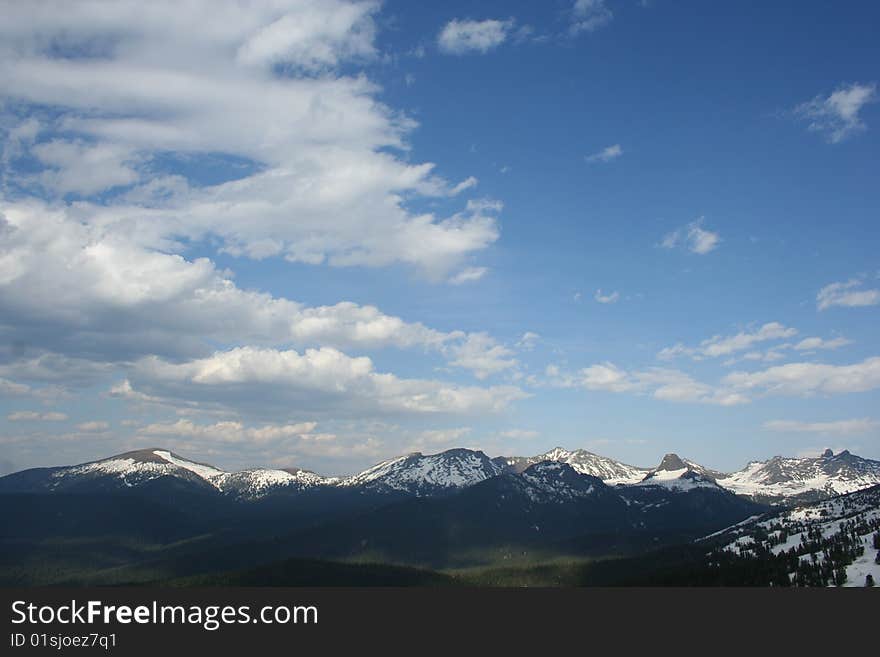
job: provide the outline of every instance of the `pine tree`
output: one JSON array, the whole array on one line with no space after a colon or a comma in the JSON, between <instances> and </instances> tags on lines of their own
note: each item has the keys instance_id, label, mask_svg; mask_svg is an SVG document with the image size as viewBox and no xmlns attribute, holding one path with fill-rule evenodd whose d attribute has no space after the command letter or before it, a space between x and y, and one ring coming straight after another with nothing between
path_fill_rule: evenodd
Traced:
<instances>
[{"instance_id":1,"label":"pine tree","mask_svg":"<svg viewBox=\"0 0 880 657\"><path fill-rule=\"evenodd\" d=\"M873 587L875 584L872 574L868 573L866 576L865 585L865 587Z\"/></svg>"}]
</instances>

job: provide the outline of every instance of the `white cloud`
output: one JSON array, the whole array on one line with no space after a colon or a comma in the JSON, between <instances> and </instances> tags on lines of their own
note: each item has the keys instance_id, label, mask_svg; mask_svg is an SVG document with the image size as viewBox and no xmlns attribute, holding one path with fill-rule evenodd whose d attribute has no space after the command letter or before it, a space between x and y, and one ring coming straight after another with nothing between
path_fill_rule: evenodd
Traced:
<instances>
[{"instance_id":1,"label":"white cloud","mask_svg":"<svg viewBox=\"0 0 880 657\"><path fill-rule=\"evenodd\" d=\"M701 217L695 221L664 236L660 244L664 248L670 249L678 247L683 247L696 254L704 255L716 249L721 241L720 234L703 228L704 218Z\"/></svg>"},{"instance_id":2,"label":"white cloud","mask_svg":"<svg viewBox=\"0 0 880 657\"><path fill-rule=\"evenodd\" d=\"M211 356L181 363L174 363L155 357L144 358L136 363L129 379L113 389L112 395L135 401L173 406L191 404L198 408L222 408L237 412L251 412L296 408L301 412L341 415L401 413L443 413L458 414L498 412L527 395L515 386L471 387L420 379L403 379L389 373L377 373L369 357L351 357L333 348L308 349L302 355L296 351L241 347L215 353Z\"/></svg>"},{"instance_id":3,"label":"white cloud","mask_svg":"<svg viewBox=\"0 0 880 657\"><path fill-rule=\"evenodd\" d=\"M132 164L136 157L132 151L119 145L111 144L86 144L81 141L53 140L32 146L32 152L39 161L50 167L36 177L40 184L49 189L63 194L73 192L88 195L119 186L127 186L141 178Z\"/></svg>"},{"instance_id":4,"label":"white cloud","mask_svg":"<svg viewBox=\"0 0 880 657\"><path fill-rule=\"evenodd\" d=\"M827 350L834 350L852 344L852 340L841 337L830 339L825 339L818 337L810 337L802 340L793 346L794 349L800 351Z\"/></svg>"},{"instance_id":5,"label":"white cloud","mask_svg":"<svg viewBox=\"0 0 880 657\"><path fill-rule=\"evenodd\" d=\"M571 11L571 21L570 30L571 34L575 35L585 32L592 32L608 24L613 18L613 13L607 6L604 0L576 0Z\"/></svg>"},{"instance_id":6,"label":"white cloud","mask_svg":"<svg viewBox=\"0 0 880 657\"><path fill-rule=\"evenodd\" d=\"M517 348L527 351L533 350L540 339L541 336L537 333L530 331L526 331L516 343Z\"/></svg>"},{"instance_id":7,"label":"white cloud","mask_svg":"<svg viewBox=\"0 0 880 657\"><path fill-rule=\"evenodd\" d=\"M605 148L598 152L585 157L587 162L609 162L623 155L623 150L619 144L615 144Z\"/></svg>"},{"instance_id":8,"label":"white cloud","mask_svg":"<svg viewBox=\"0 0 880 657\"><path fill-rule=\"evenodd\" d=\"M653 368L643 372L636 373L636 379L640 385L653 389L652 394L654 398L666 401L678 402L703 403L724 406L732 406L747 403L748 399L744 396L732 391L715 387L695 380L688 374L675 370Z\"/></svg>"},{"instance_id":9,"label":"white cloud","mask_svg":"<svg viewBox=\"0 0 880 657\"><path fill-rule=\"evenodd\" d=\"M612 363L608 363L593 365L581 370L580 384L589 390L602 390L614 392L623 392L632 390L638 385L626 372Z\"/></svg>"},{"instance_id":10,"label":"white cloud","mask_svg":"<svg viewBox=\"0 0 880 657\"><path fill-rule=\"evenodd\" d=\"M598 302L604 304L611 304L615 303L619 300L620 296L617 291L612 292L604 296L601 289L597 289L594 298Z\"/></svg>"},{"instance_id":11,"label":"white cloud","mask_svg":"<svg viewBox=\"0 0 880 657\"><path fill-rule=\"evenodd\" d=\"M371 16L378 6L377 2L331 2L327 4L334 11L329 11L318 2L301 2L298 6L289 4L287 8L296 8L255 31L237 48L237 60L245 64L259 66L291 62L307 71L319 71L336 67L343 61L360 57L369 58L376 54L373 42L375 29Z\"/></svg>"},{"instance_id":12,"label":"white cloud","mask_svg":"<svg viewBox=\"0 0 880 657\"><path fill-rule=\"evenodd\" d=\"M489 270L487 267L467 267L454 275L447 281L453 285L460 285L482 279Z\"/></svg>"},{"instance_id":13,"label":"white cloud","mask_svg":"<svg viewBox=\"0 0 880 657\"><path fill-rule=\"evenodd\" d=\"M166 436L208 440L217 443L239 443L244 442L249 444L273 442L287 438L329 440L334 437L326 434L312 434L318 423L306 422L278 425L269 424L256 427L246 427L243 423L236 421L225 421L207 425L195 423L187 419L181 419L171 423L154 423L139 428L138 433L145 436L161 437Z\"/></svg>"},{"instance_id":14,"label":"white cloud","mask_svg":"<svg viewBox=\"0 0 880 657\"><path fill-rule=\"evenodd\" d=\"M438 46L442 52L459 55L471 52L485 53L497 47L505 41L514 25L514 20L485 20L479 21L454 19L445 25L438 37Z\"/></svg>"},{"instance_id":15,"label":"white cloud","mask_svg":"<svg viewBox=\"0 0 880 657\"><path fill-rule=\"evenodd\" d=\"M621 393L649 394L656 399L665 401L699 403L729 406L745 403L749 400L735 391L715 387L698 381L682 371L660 368L650 368L639 371L627 371L610 362L588 366L574 374L565 374L555 367L547 369L550 384L563 387L582 387L588 390Z\"/></svg>"},{"instance_id":16,"label":"white cloud","mask_svg":"<svg viewBox=\"0 0 880 657\"><path fill-rule=\"evenodd\" d=\"M702 342L700 346L700 353L709 357L716 357L726 355L749 348L754 343L791 337L798 333L797 329L785 326L777 322L769 322L752 332L741 332L733 336L715 336Z\"/></svg>"},{"instance_id":17,"label":"white cloud","mask_svg":"<svg viewBox=\"0 0 880 657\"><path fill-rule=\"evenodd\" d=\"M795 107L794 115L808 121L808 129L823 134L829 143L838 143L867 128L859 115L864 105L876 101L876 84L853 83L848 85L843 85L826 97L820 95Z\"/></svg>"},{"instance_id":18,"label":"white cloud","mask_svg":"<svg viewBox=\"0 0 880 657\"><path fill-rule=\"evenodd\" d=\"M736 371L724 376L718 385L703 383L681 371L661 368L628 371L608 362L591 366L574 373L566 373L556 366L547 367L547 383L552 386L572 388L580 386L589 390L622 393L650 394L655 398L670 401L707 403L727 406L746 403L756 395L776 395L802 397L818 394L830 395L863 392L880 388L880 357L873 357L852 365L833 365L807 362L786 364L755 372Z\"/></svg>"},{"instance_id":19,"label":"white cloud","mask_svg":"<svg viewBox=\"0 0 880 657\"><path fill-rule=\"evenodd\" d=\"M44 402L55 401L69 396L69 394L59 386L47 385L37 387L28 385L17 381L10 380L0 376L0 397L27 397L39 399ZM1 369L5 371L10 368L4 366Z\"/></svg>"},{"instance_id":20,"label":"white cloud","mask_svg":"<svg viewBox=\"0 0 880 657\"><path fill-rule=\"evenodd\" d=\"M764 428L771 431L784 432L814 433L829 434L862 434L880 428L880 422L869 418L862 418L823 422L808 422L788 420L778 420L768 421L763 424Z\"/></svg>"},{"instance_id":21,"label":"white cloud","mask_svg":"<svg viewBox=\"0 0 880 657\"><path fill-rule=\"evenodd\" d=\"M64 388L29 386L15 379L74 385L112 376L124 378L111 395L142 405L165 406L187 414L258 408L260 393L274 401L273 418L289 410L291 397L314 404L322 413L491 412L525 395L515 387L478 388L370 372L343 373L312 367L307 382L254 382L251 390L231 391L238 384L147 377L144 362L178 366L214 362L213 352L229 355L240 344L243 363L298 362L293 356L363 363L336 350L417 349L453 359L451 348L469 340L463 331L442 332L380 312L378 308L346 302L314 307L239 286L208 258L186 259L188 245L201 242L235 257L270 258L343 267L407 264L443 281L471 255L498 239L499 201L470 199L459 212L440 216L409 208L425 200L455 196L477 185L473 176L453 186L437 174L433 163L414 163L406 139L416 122L378 101L379 89L362 74L341 73L340 65L375 57L373 16L379 3L332 0L256 0L245 5L231 0L140 3L122 0L96 10L91 2L48 3L44 12L10 5L0 26L0 109L33 110L34 118L18 123L8 132L14 148L4 149L3 158L30 156L43 170L18 173L7 166L8 180L23 186L41 186L47 200L0 199L0 306L2 343L26 347L2 352L0 394L51 399ZM216 157L235 178L211 184L164 171L165 160L183 162L170 170L197 171ZM483 359L471 344L467 356L483 372L494 371L493 351ZM459 273L472 281L486 271L473 266ZM80 431L103 432L100 424L84 423ZM73 204L64 201L66 192L86 196Z\"/></svg>"},{"instance_id":22,"label":"white cloud","mask_svg":"<svg viewBox=\"0 0 880 657\"><path fill-rule=\"evenodd\" d=\"M0 376L39 381L90 380L107 373L109 365L151 354L174 358L204 357L220 344L331 346L342 349L411 348L419 347L443 354L446 348L468 340L463 331L442 332L386 314L375 307L343 302L330 306L308 307L295 301L237 287L228 272L220 271L206 258L189 261L180 256L146 248L77 221L72 209L61 209L35 202L5 204L5 218L0 215L0 228L5 236L0 255L0 308L5 316L19 319L0 328L0 336L8 343L22 342L47 351L0 367ZM485 274L485 268L470 268L460 273L458 283L476 280ZM35 324L42 328L38 333L31 329Z\"/></svg>"},{"instance_id":23,"label":"white cloud","mask_svg":"<svg viewBox=\"0 0 880 657\"><path fill-rule=\"evenodd\" d=\"M477 186L478 182L477 178L473 176L470 176L450 189L448 195L453 196L460 194L462 192Z\"/></svg>"},{"instance_id":24,"label":"white cloud","mask_svg":"<svg viewBox=\"0 0 880 657\"><path fill-rule=\"evenodd\" d=\"M12 381L4 378L0 378L0 396L7 397L27 395L31 390L30 386Z\"/></svg>"},{"instance_id":25,"label":"white cloud","mask_svg":"<svg viewBox=\"0 0 880 657\"><path fill-rule=\"evenodd\" d=\"M817 306L819 310L826 310L834 306L847 307L858 307L871 306L880 304L880 289L861 289L865 282L857 277L844 282L835 282L824 287L817 293Z\"/></svg>"},{"instance_id":26,"label":"white cloud","mask_svg":"<svg viewBox=\"0 0 880 657\"><path fill-rule=\"evenodd\" d=\"M59 412L43 412L43 413L31 411L16 411L7 415L7 420L15 422L20 421L64 421L69 418L66 414Z\"/></svg>"},{"instance_id":27,"label":"white cloud","mask_svg":"<svg viewBox=\"0 0 880 657\"><path fill-rule=\"evenodd\" d=\"M512 350L496 342L492 337L485 333L470 333L465 341L448 347L447 350L452 359L448 362L450 366L464 368L472 371L477 378L484 379L494 374L516 367L517 363Z\"/></svg>"},{"instance_id":28,"label":"white cloud","mask_svg":"<svg viewBox=\"0 0 880 657\"><path fill-rule=\"evenodd\" d=\"M874 357L849 365L835 365L804 362L787 364L752 373L746 372L733 372L723 378L724 384L740 391L749 391L792 396L807 396L815 394L834 394L862 392L880 388L880 357Z\"/></svg>"},{"instance_id":29,"label":"white cloud","mask_svg":"<svg viewBox=\"0 0 880 657\"><path fill-rule=\"evenodd\" d=\"M373 54L374 16L379 3L341 0L258 0L244 4L230 0L203 0L185 4L158 0L145 12L140 2L121 0L110 9L102 6L98 21L92 2L57 2L54 10L34 11L22 4L6 6L0 32L0 100L4 106L52 106L56 118L42 118L39 131L63 137L35 145L23 138L16 143L47 164L44 172L22 174L21 183L36 178L58 192L99 193L113 187L135 183L127 194L77 206L78 221L137 244L171 252L181 250L179 240L215 240L230 254L250 258L282 257L292 261L337 266L409 264L441 281L466 256L485 248L499 238L495 207L478 205L444 218L407 209L411 199L449 195L457 189L435 174L433 163L413 163L401 154L415 122L378 101L379 88L362 75L343 75L338 66ZM208 185L162 172L161 158L196 159L219 155L244 162L239 179ZM90 176L83 176L82 160L88 161ZM84 50L96 56L67 56Z\"/></svg>"},{"instance_id":30,"label":"white cloud","mask_svg":"<svg viewBox=\"0 0 880 657\"><path fill-rule=\"evenodd\" d=\"M742 331L732 336L723 336L717 335L702 341L698 347L688 347L680 343L663 349L656 356L662 360L671 360L682 355L686 355L698 360L704 358L711 358L725 356L748 349L757 343L793 337L798 333L797 329L785 326L777 322L769 322L752 331ZM765 357L758 353L759 357L751 356L748 360L757 360Z\"/></svg>"},{"instance_id":31,"label":"white cloud","mask_svg":"<svg viewBox=\"0 0 880 657\"><path fill-rule=\"evenodd\" d=\"M666 347L656 354L659 360L669 361L684 355L693 356L698 352L695 348L687 347L683 343L678 343L670 347Z\"/></svg>"},{"instance_id":32,"label":"white cloud","mask_svg":"<svg viewBox=\"0 0 880 657\"><path fill-rule=\"evenodd\" d=\"M731 366L742 360L743 361L772 362L780 360L786 357L782 350L788 349L791 345L783 344L764 351L751 351L741 356L740 358L734 357L729 358L722 363L726 367Z\"/></svg>"}]
</instances>

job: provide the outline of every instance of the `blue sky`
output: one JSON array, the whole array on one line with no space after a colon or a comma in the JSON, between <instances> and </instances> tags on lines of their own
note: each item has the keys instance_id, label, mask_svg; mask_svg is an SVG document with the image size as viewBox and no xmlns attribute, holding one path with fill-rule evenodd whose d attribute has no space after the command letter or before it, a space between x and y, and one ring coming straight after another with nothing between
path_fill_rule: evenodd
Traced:
<instances>
[{"instance_id":1,"label":"blue sky","mask_svg":"<svg viewBox=\"0 0 880 657\"><path fill-rule=\"evenodd\" d=\"M805 455L829 446L880 459L880 343L878 79L875 4L781 2L752 7L658 0L412 3L298 0L250 3L154 3L134 20L133 0L114 3L9 3L0 32L0 167L0 470L75 462L154 444L229 468L258 464L343 474L398 453L469 446L495 454L535 454L557 445L581 447L643 466L672 451L728 471L773 454Z\"/></svg>"}]
</instances>

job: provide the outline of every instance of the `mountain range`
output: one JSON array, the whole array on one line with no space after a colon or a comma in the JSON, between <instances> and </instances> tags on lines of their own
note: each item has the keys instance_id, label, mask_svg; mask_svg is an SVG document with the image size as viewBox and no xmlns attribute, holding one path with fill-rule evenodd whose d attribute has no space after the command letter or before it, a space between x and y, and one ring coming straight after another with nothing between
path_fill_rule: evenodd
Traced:
<instances>
[{"instance_id":1,"label":"mountain range","mask_svg":"<svg viewBox=\"0 0 880 657\"><path fill-rule=\"evenodd\" d=\"M636 467L582 449L571 451L559 447L532 457L489 457L481 451L458 448L431 455L414 453L381 462L355 475L344 477L327 477L302 469L277 469L255 468L231 472L182 457L167 449L142 449L79 465L27 470L0 477L0 492L46 492L97 489L134 488L172 477L181 485L188 485L205 493L243 500L254 500L273 495L334 488L367 492L431 497L460 490L506 473L520 475L534 465L547 462L568 465L576 473L597 478L609 486L663 486L671 489L716 486L761 503L790 503L823 499L880 484L880 461L861 458L845 450L835 455L830 449L817 457L796 458L777 456L765 461L752 461L739 471L728 473L716 471L672 453L666 454L656 467Z\"/></svg>"},{"instance_id":2,"label":"mountain range","mask_svg":"<svg viewBox=\"0 0 880 657\"><path fill-rule=\"evenodd\" d=\"M352 585L358 564L370 563L431 569L425 576L410 571L380 570L407 581L445 581L450 572L508 564L525 565L562 559L622 561L660 549L676 548L757 517L880 484L880 463L844 452L803 459L777 458L751 463L736 473L721 473L674 454L667 454L655 468L640 468L582 450L554 449L534 457L495 457L470 449L453 449L436 454L415 453L384 461L350 477L326 477L305 470L253 468L231 472L181 456L168 449L150 448L78 465L27 470L0 477L0 584L139 583L213 577L223 581L249 581L246 572L284 572L291 582L316 581L309 573L319 559L318 571ZM694 553L685 572L703 568L704 551ZM371 570L362 581L375 581L381 571Z\"/></svg>"}]
</instances>

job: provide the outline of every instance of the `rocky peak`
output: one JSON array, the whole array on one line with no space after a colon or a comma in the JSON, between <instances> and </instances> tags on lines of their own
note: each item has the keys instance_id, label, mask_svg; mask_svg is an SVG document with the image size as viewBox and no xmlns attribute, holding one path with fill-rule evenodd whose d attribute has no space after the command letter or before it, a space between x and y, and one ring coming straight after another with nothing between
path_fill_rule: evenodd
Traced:
<instances>
[{"instance_id":1,"label":"rocky peak","mask_svg":"<svg viewBox=\"0 0 880 657\"><path fill-rule=\"evenodd\" d=\"M689 467L676 453L669 453L664 456L659 465L656 469L659 471L672 471L686 469Z\"/></svg>"}]
</instances>

